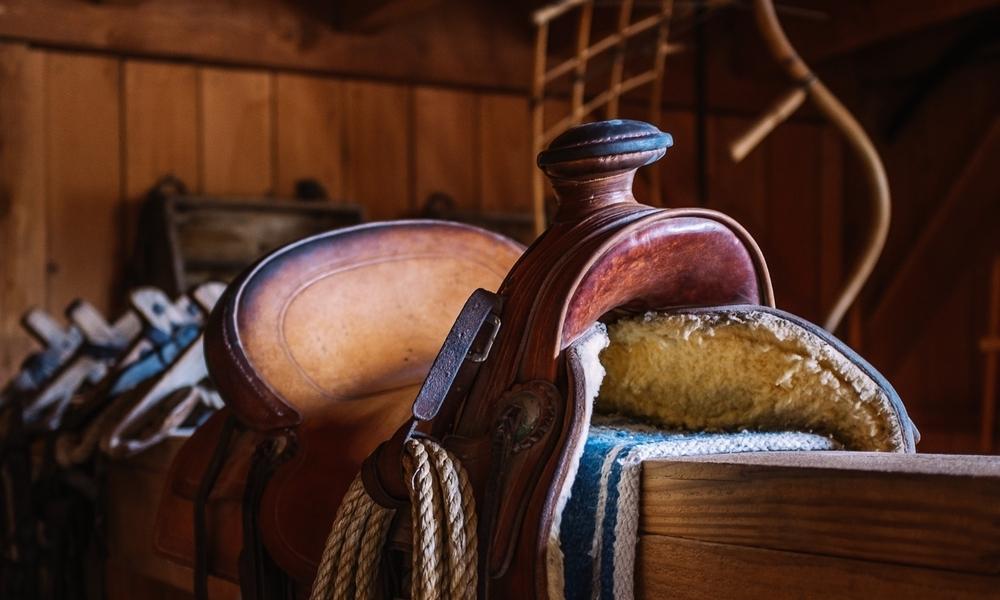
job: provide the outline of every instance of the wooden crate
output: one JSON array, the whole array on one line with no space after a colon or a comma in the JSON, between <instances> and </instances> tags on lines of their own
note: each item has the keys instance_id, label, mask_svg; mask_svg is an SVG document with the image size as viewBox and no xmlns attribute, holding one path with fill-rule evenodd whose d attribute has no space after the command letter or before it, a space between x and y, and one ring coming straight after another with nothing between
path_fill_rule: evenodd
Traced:
<instances>
[{"instance_id":1,"label":"wooden crate","mask_svg":"<svg viewBox=\"0 0 1000 600\"><path fill-rule=\"evenodd\" d=\"M264 199L227 199L181 195L164 198L158 208L162 213L159 217L163 224L167 255L150 265L151 275L170 273L170 281L161 282L161 286L175 294L209 281L229 281L260 257L281 246L314 234L361 223L363 219L362 209L355 204L308 201L272 201Z\"/></svg>"}]
</instances>

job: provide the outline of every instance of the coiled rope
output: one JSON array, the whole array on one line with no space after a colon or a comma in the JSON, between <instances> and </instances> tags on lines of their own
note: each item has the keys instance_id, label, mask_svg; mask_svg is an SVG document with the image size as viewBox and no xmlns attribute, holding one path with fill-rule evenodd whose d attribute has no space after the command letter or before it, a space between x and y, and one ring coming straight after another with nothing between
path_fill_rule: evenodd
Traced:
<instances>
[{"instance_id":1,"label":"coiled rope","mask_svg":"<svg viewBox=\"0 0 1000 600\"><path fill-rule=\"evenodd\" d=\"M417 600L469 598L475 594L477 583L477 521L473 493L467 474L456 457L432 440L417 437L405 443L404 468L409 489L413 536L411 587L411 599ZM352 483L339 508L327 541L311 594L311 600L369 600L377 597L377 577L382 549L395 511L378 505L366 494L359 474Z\"/></svg>"}]
</instances>

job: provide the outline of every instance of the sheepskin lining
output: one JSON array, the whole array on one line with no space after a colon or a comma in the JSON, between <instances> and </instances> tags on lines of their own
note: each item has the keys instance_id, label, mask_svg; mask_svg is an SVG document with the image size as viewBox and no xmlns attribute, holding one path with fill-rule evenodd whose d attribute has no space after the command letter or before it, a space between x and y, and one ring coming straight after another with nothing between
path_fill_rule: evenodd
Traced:
<instances>
[{"instance_id":1,"label":"sheepskin lining","mask_svg":"<svg viewBox=\"0 0 1000 600\"><path fill-rule=\"evenodd\" d=\"M650 313L609 324L610 345L599 356L607 374L601 386L595 411L602 413L627 415L666 429L697 431L804 431L828 435L851 450L904 451L906 445L898 416L885 390L847 356L811 331L767 311Z\"/></svg>"},{"instance_id":2,"label":"sheepskin lining","mask_svg":"<svg viewBox=\"0 0 1000 600\"><path fill-rule=\"evenodd\" d=\"M606 372L599 359L600 354L608 346L609 338L606 327L603 323L597 322L567 350L567 360L572 371L575 364L584 381L576 381L576 387L572 390L584 411L585 422L589 425L593 416L594 403ZM562 575L564 568L564 557L559 538L563 512L570 497L571 488L576 477L584 447L581 442L567 461L568 472L561 489L557 491L552 524L547 540L546 561L548 594L550 598L561 598L565 597Z\"/></svg>"}]
</instances>

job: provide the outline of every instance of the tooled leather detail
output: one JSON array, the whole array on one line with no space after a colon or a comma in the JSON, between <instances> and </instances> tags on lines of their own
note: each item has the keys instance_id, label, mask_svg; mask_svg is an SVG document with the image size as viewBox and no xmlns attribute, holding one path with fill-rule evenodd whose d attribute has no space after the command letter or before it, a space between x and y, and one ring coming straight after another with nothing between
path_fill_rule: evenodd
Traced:
<instances>
[{"instance_id":1,"label":"tooled leather detail","mask_svg":"<svg viewBox=\"0 0 1000 600\"><path fill-rule=\"evenodd\" d=\"M510 444L503 444L508 447L510 452L515 454L524 450L535 444L552 426L555 416L552 402L559 397L558 392L551 383L544 381L533 381L513 386L501 399L499 404L504 407L497 421L496 432L496 439L508 439Z\"/></svg>"},{"instance_id":2,"label":"tooled leather detail","mask_svg":"<svg viewBox=\"0 0 1000 600\"><path fill-rule=\"evenodd\" d=\"M487 485L484 515L489 524L488 535L488 573L494 577L502 575L509 567L523 519L536 481L550 451L551 438L556 421L563 404L563 396L553 383L542 379L513 385L498 401L499 409L493 436L490 475ZM531 472L528 478L524 476L525 471ZM518 477L511 477L511 473L517 473Z\"/></svg>"}]
</instances>

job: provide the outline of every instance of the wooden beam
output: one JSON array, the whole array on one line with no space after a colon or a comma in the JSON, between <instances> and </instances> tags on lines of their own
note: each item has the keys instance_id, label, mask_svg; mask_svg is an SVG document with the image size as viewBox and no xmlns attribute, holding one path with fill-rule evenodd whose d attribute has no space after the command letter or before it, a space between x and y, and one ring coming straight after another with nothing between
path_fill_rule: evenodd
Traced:
<instances>
[{"instance_id":1,"label":"wooden beam","mask_svg":"<svg viewBox=\"0 0 1000 600\"><path fill-rule=\"evenodd\" d=\"M199 62L341 74L373 78L493 89L527 90L530 71L530 43L527 17L521 25L501 4L460 2L428 8L419 19L391 20L375 34L362 35L339 32L329 23L315 18L308 3L256 0L237 3L194 0L146 0L138 4L104 3L63 0L4 0L0 17L0 37L52 47L95 50L132 56L195 60Z\"/></svg>"},{"instance_id":2,"label":"wooden beam","mask_svg":"<svg viewBox=\"0 0 1000 600\"><path fill-rule=\"evenodd\" d=\"M441 0L367 0L363 2L353 2L335 3L333 9L336 13L334 21L338 29L345 31L360 32L375 32L405 20L416 17L441 3ZM325 5L325 2L320 1L313 4Z\"/></svg>"},{"instance_id":3,"label":"wooden beam","mask_svg":"<svg viewBox=\"0 0 1000 600\"><path fill-rule=\"evenodd\" d=\"M730 600L755 599L780 600L797 600L805 598L935 598L966 599L997 598L1000 581L994 577L884 563L878 563L690 540L660 536L642 536L639 542L637 576L637 598L658 598L712 600L723 598Z\"/></svg>"},{"instance_id":4,"label":"wooden beam","mask_svg":"<svg viewBox=\"0 0 1000 600\"><path fill-rule=\"evenodd\" d=\"M915 567L991 575L1000 591L1000 479L1000 457L834 452L814 453L769 453L728 455L648 462L643 465L640 532L645 536L666 536L703 542L843 558L858 561L904 564Z\"/></svg>"},{"instance_id":5,"label":"wooden beam","mask_svg":"<svg viewBox=\"0 0 1000 600\"><path fill-rule=\"evenodd\" d=\"M792 40L805 60L814 64L856 52L865 48L903 35L910 34L997 7L997 0L882 0L875 2L864 0L820 0L808 2L808 8L820 14L827 14L830 18L816 20L790 17L785 19Z\"/></svg>"}]
</instances>

